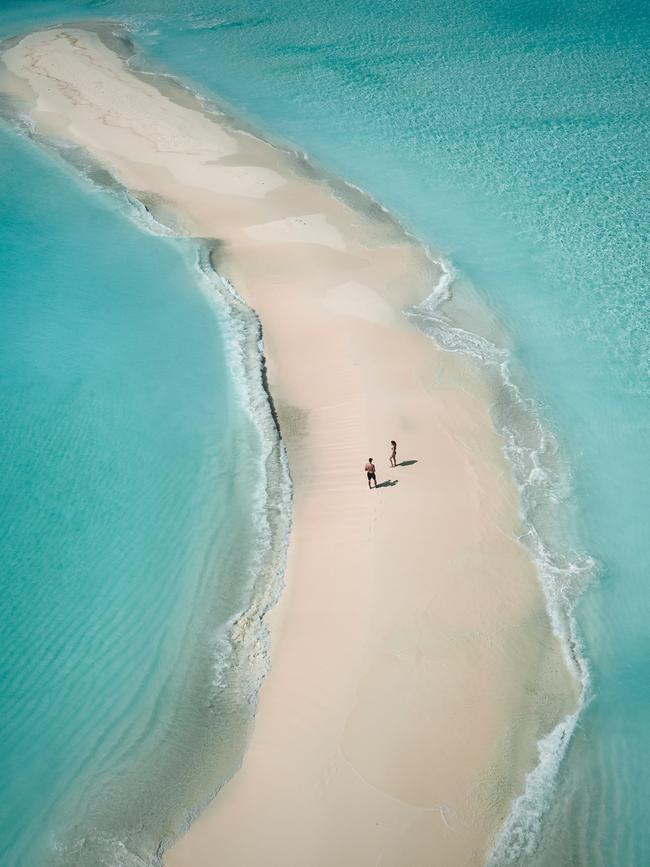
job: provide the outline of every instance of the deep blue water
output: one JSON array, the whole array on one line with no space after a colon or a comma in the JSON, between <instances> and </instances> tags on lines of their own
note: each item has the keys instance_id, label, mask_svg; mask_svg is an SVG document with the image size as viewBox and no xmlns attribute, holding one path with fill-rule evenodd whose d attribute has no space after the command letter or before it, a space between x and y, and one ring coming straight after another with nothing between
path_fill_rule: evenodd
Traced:
<instances>
[{"instance_id":1,"label":"deep blue water","mask_svg":"<svg viewBox=\"0 0 650 867\"><path fill-rule=\"evenodd\" d=\"M42 22L74 17L117 18L131 25L147 62L180 75L206 94L215 93L262 130L309 153L327 167L370 192L452 263L459 276L456 295L463 298L467 283L497 316L507 333L513 374L559 442L562 461L546 474L554 484L526 492L538 500L529 516L558 548L555 590L572 600L571 583L584 580L561 567L586 564L586 551L599 565L573 613L591 674L590 698L563 762L552 794L540 789L536 808L522 815L517 834L505 842L498 858L524 864L615 867L650 863L650 828L643 813L650 798L650 758L645 735L650 723L650 557L646 540L649 452L650 290L648 270L650 115L650 22L647 3L461 0L433 2L271 0L267 3L150 0L93 2L44 0L7 9L1 27L8 34ZM566 504L552 504L568 488Z\"/></svg>"}]
</instances>

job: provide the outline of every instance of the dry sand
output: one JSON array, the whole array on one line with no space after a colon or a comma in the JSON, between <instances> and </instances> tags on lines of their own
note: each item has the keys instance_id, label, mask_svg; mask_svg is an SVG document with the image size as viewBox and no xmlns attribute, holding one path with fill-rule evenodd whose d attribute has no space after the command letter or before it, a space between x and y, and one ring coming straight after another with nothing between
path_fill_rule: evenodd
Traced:
<instances>
[{"instance_id":1,"label":"dry sand","mask_svg":"<svg viewBox=\"0 0 650 867\"><path fill-rule=\"evenodd\" d=\"M260 316L264 330L270 388L277 405L295 487L295 504L284 595L270 616L273 667L262 688L254 731L241 770L165 857L168 867L426 867L482 864L498 828L536 759L535 741L574 706L575 688L551 630L532 562L514 538L519 530L516 491L489 416L490 395L480 373L460 357L439 351L400 311L425 297L440 275L422 249L379 210L351 204L305 170L297 159L218 116L207 115L187 93L132 70L91 31L54 29L27 36L5 51L1 87L26 101L39 131L80 143L134 195L149 203L162 201L184 231L223 242L223 271ZM381 488L369 492L363 470L367 457L375 457ZM389 469L389 439L397 439L402 466Z\"/></svg>"}]
</instances>

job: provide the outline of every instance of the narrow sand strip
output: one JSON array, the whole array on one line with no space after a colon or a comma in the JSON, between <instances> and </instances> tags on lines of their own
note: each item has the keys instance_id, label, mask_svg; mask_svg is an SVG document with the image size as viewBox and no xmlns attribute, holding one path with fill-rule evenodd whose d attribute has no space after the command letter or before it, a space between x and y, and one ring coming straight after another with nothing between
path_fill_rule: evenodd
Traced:
<instances>
[{"instance_id":1,"label":"narrow sand strip","mask_svg":"<svg viewBox=\"0 0 650 867\"><path fill-rule=\"evenodd\" d=\"M399 867L480 865L536 757L535 742L571 708L576 694L545 612L544 600L529 557L517 542L516 492L489 417L489 396L479 373L460 357L439 352L400 312L426 296L439 275L422 250L390 221L372 218L332 195L326 185L301 172L299 161L167 90L157 89L154 78L135 73L92 32L68 29L31 34L5 52L2 88L27 100L38 129L82 145L143 202L163 201L189 233L223 241L223 269L263 321L271 389L277 405L295 484L295 507L284 596L271 615L272 669L262 689L254 732L241 770L167 856L168 867ZM362 466L373 455L384 487L368 492ZM404 466L388 468L389 439L396 439Z\"/></svg>"}]
</instances>

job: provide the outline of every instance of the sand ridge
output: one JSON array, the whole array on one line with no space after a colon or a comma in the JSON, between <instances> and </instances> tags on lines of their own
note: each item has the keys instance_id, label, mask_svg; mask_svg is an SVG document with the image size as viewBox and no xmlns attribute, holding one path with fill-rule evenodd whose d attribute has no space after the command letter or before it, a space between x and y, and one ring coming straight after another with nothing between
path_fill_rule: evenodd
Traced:
<instances>
[{"instance_id":1,"label":"sand ridge","mask_svg":"<svg viewBox=\"0 0 650 867\"><path fill-rule=\"evenodd\" d=\"M296 491L284 595L270 616L273 667L262 688L254 732L241 770L165 857L168 867L256 867L261 863L286 867L425 867L481 864L535 757L535 741L572 708L576 693L549 624L533 565L515 538L518 528L516 492L489 415L490 395L479 373L463 358L440 352L400 311L426 297L440 274L423 249L393 225L360 212L300 168L296 159L223 119L180 104L130 68L91 31L60 28L30 34L4 52L4 88L29 101L38 130L64 137L82 146L136 196L154 196L168 204L187 233L221 241L225 274L260 316L264 330L270 388L277 403ZM373 455L382 487L368 491L362 466ZM399 467L388 469L389 439L397 439Z\"/></svg>"}]
</instances>

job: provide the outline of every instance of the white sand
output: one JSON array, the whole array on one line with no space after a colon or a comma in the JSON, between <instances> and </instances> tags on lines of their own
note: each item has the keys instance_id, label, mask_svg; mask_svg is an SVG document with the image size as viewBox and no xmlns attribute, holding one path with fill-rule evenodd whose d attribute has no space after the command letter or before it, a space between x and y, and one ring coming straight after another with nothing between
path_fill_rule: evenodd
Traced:
<instances>
[{"instance_id":1,"label":"white sand","mask_svg":"<svg viewBox=\"0 0 650 867\"><path fill-rule=\"evenodd\" d=\"M271 615L272 669L263 686L254 732L241 770L167 856L168 867L426 867L480 864L536 756L535 741L572 708L576 693L549 625L533 565L514 537L518 530L516 492L489 417L489 395L479 373L460 357L441 352L401 315L405 306L423 300L438 276L422 250L388 221L376 222L334 197L324 184L301 175L297 161L265 142L158 90L153 78L135 74L91 32L51 30L29 36L5 52L2 87L28 99L38 128L81 144L135 194L152 193L167 203L188 232L223 241L226 274L262 317L272 392L278 406L295 485L295 507L284 596ZM363 468L368 456L374 456L382 489L368 491ZM398 441L398 458L414 462L391 471L388 466L389 439Z\"/></svg>"}]
</instances>

